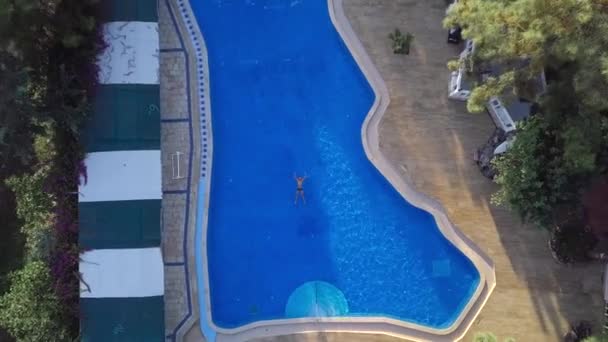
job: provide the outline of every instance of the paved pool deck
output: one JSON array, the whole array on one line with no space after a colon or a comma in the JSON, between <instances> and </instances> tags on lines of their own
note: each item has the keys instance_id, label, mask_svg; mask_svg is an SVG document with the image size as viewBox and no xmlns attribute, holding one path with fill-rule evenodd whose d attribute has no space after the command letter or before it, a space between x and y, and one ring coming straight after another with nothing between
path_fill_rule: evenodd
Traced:
<instances>
[{"instance_id":1,"label":"paved pool deck","mask_svg":"<svg viewBox=\"0 0 608 342\"><path fill-rule=\"evenodd\" d=\"M380 124L380 149L388 159L420 191L439 201L446 209L451 221L482 249L494 261L498 285L463 341L470 341L476 331L492 331L500 337L511 336L521 341L558 341L568 327L568 322L580 319L599 320L603 310L601 268L598 264L574 268L557 265L550 256L544 232L521 224L516 216L489 203L490 194L496 190L496 186L481 176L472 161L472 151L488 137L494 126L486 114L468 114L463 104L447 100L447 60L458 53L458 49L445 43L446 34L441 25L446 3L442 0L343 0L346 15L387 85L391 102ZM185 271L193 258L193 215L186 193L196 195L194 185L185 180L173 180L166 177L162 190L168 191L163 207L164 230L163 245L166 267L165 296L167 341L203 341L196 322L198 315L196 286L192 283L194 270ZM170 16L165 5L174 1L159 0L159 20L161 39L161 118L165 120L163 126L163 149L164 157L178 149L198 154L195 130L189 126L195 113L188 114L188 91L185 68L188 47L183 45L172 27ZM363 341L390 342L403 340L387 336L340 333L309 333L255 340L261 342L340 341L356 342ZM393 55L386 35L397 27L414 34L415 38L410 56ZM167 159L163 157L164 174L172 174ZM198 162L193 159L187 167L195 171Z\"/></svg>"},{"instance_id":2,"label":"paved pool deck","mask_svg":"<svg viewBox=\"0 0 608 342\"><path fill-rule=\"evenodd\" d=\"M198 95L195 55L186 34L186 29L180 15L177 0L158 0L160 47L160 67L161 151L163 182L162 223L162 247L165 266L165 340L173 342L178 341L205 341L198 325L199 316L194 244L198 182L200 175L201 152L200 131L200 108L197 101L193 101ZM180 153L179 161L180 173L174 175L177 163L176 153Z\"/></svg>"}]
</instances>

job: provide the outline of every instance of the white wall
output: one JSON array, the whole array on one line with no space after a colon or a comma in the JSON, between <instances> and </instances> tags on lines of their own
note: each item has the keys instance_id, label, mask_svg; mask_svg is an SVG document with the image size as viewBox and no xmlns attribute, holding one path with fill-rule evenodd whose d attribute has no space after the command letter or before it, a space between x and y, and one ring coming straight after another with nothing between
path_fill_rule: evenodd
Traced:
<instances>
[{"instance_id":1,"label":"white wall","mask_svg":"<svg viewBox=\"0 0 608 342\"><path fill-rule=\"evenodd\" d=\"M79 202L113 201L153 199L162 199L161 180L161 158L159 150L143 150L141 151L126 151L96 152L87 154L85 160L88 182L79 187Z\"/></svg>"},{"instance_id":2,"label":"white wall","mask_svg":"<svg viewBox=\"0 0 608 342\"><path fill-rule=\"evenodd\" d=\"M159 46L158 23L148 22L111 22L104 24L104 40L108 46L98 58L99 72L99 82L103 84L159 84Z\"/></svg>"},{"instance_id":3,"label":"white wall","mask_svg":"<svg viewBox=\"0 0 608 342\"><path fill-rule=\"evenodd\" d=\"M86 285L81 281L81 298L114 298L159 296L164 294L164 267L160 247L153 248L129 249L112 249L92 250L81 254L80 269L84 281L90 287L90 293Z\"/></svg>"}]
</instances>

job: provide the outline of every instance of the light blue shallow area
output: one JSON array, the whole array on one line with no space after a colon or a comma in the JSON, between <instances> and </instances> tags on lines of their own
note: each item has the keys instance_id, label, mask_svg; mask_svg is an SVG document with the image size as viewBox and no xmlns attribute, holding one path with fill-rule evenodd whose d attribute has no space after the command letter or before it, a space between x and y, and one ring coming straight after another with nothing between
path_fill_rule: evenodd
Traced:
<instances>
[{"instance_id":1,"label":"light blue shallow area","mask_svg":"<svg viewBox=\"0 0 608 342\"><path fill-rule=\"evenodd\" d=\"M285 316L289 318L310 317L320 317L343 316L348 314L348 304L342 292L334 286L328 283L321 281L312 281L304 284L299 287L290 295L285 308Z\"/></svg>"},{"instance_id":2,"label":"light blue shallow area","mask_svg":"<svg viewBox=\"0 0 608 342\"><path fill-rule=\"evenodd\" d=\"M442 236L432 215L409 204L386 180L365 157L361 140L361 126L374 100L372 90L331 23L326 0L192 0L191 4L204 36L209 55L211 103L213 123L213 164L207 239L207 248L212 320L219 327L233 328L257 321L323 313L353 316L384 316L437 328L450 327L479 285L479 273L470 261ZM307 203L294 205L294 172L310 175L304 185Z\"/></svg>"},{"instance_id":3,"label":"light blue shallow area","mask_svg":"<svg viewBox=\"0 0 608 342\"><path fill-rule=\"evenodd\" d=\"M195 237L196 241L195 247L197 285L201 288L198 297L198 303L194 303L199 305L199 323L201 331L207 342L214 342L216 337L216 333L213 327L208 323L210 322L206 308L206 299L205 292L203 289L206 279L203 271L203 249L201 243L203 235L203 231L202 227L204 219L203 214L205 209L204 206L204 201L206 196L205 185L206 185L205 178L200 178L199 180L198 189L196 223Z\"/></svg>"}]
</instances>

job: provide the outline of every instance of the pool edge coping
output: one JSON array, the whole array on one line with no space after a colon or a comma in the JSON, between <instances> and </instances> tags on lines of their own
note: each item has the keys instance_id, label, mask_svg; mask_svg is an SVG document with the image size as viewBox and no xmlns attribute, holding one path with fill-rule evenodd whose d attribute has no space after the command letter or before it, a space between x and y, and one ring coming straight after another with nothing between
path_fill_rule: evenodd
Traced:
<instances>
[{"instance_id":1,"label":"pool edge coping","mask_svg":"<svg viewBox=\"0 0 608 342\"><path fill-rule=\"evenodd\" d=\"M324 332L377 333L406 338L416 341L453 341L461 339L479 314L496 285L496 279L493 262L479 248L451 223L444 209L440 203L415 189L414 185L387 160L379 148L378 126L390 102L388 88L351 26L343 10L343 0L327 0L330 17L333 25L374 92L375 99L362 125L361 136L367 158L400 194L411 204L428 212L433 216L442 235L472 262L479 273L479 284L456 320L448 328L436 329L392 318L376 316L364 317L334 317L283 319L256 321L237 328L229 329L219 327L214 324L211 311L206 243L210 185L212 172L199 180L202 184L193 188L208 189L199 191L192 202L196 203L202 201L202 223L197 221L194 236L202 235L194 242L196 253L188 253L188 263L193 266L200 262L203 266L203 274L194 266L196 275L187 290L193 293L193 308L187 323L175 333L183 338L189 329L199 320L199 325L211 327L217 334L216 341L242 341L248 339L311 332ZM194 58L190 62L195 68L194 75L202 75L205 81L201 88L196 80L190 90L193 96L191 105L195 113L193 122L199 119L200 97L195 95L202 93L206 95L206 111L209 128L208 143L209 155L213 156L213 142L211 120L209 77L206 45L190 4L190 0L172 0L181 14L176 16L179 28L184 30L187 37L184 42L184 48L190 52ZM205 303L205 314L201 315L199 302L196 298ZM186 24L184 16L193 18L194 24ZM199 283L201 277L204 283L203 294ZM211 170L213 157L206 166ZM200 251L202 260L195 256ZM193 41L198 43L195 48ZM207 322L200 322L203 318Z\"/></svg>"},{"instance_id":2,"label":"pool edge coping","mask_svg":"<svg viewBox=\"0 0 608 342\"><path fill-rule=\"evenodd\" d=\"M473 242L467 237L450 221L445 209L440 202L417 190L412 181L405 175L399 173L393 164L388 161L380 149L379 140L379 125L390 103L390 97L388 89L380 73L364 48L344 12L343 0L328 0L330 16L335 27L375 93L375 100L362 126L361 132L364 149L369 160L399 193L411 204L432 214L442 235L472 262L480 275L479 283L476 290L470 298L458 317L449 327L442 329L436 329L414 324L417 330L444 335L450 335L458 332L458 327L465 326L461 333L455 336L455 340L461 339L468 330L489 298L496 285L495 269L492 260ZM473 310L476 303L480 305Z\"/></svg>"}]
</instances>

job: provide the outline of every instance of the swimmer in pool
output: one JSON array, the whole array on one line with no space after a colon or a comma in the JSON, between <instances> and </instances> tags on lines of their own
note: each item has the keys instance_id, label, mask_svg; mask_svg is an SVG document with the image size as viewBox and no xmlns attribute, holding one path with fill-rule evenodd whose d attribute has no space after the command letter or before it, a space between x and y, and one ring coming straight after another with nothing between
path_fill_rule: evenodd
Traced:
<instances>
[{"instance_id":1,"label":"swimmer in pool","mask_svg":"<svg viewBox=\"0 0 608 342\"><path fill-rule=\"evenodd\" d=\"M300 197L301 197L304 204L306 204L305 195L304 197L303 183L308 176L298 177L294 172L294 178L297 184L297 186L295 196L294 204L297 205L298 199Z\"/></svg>"}]
</instances>

